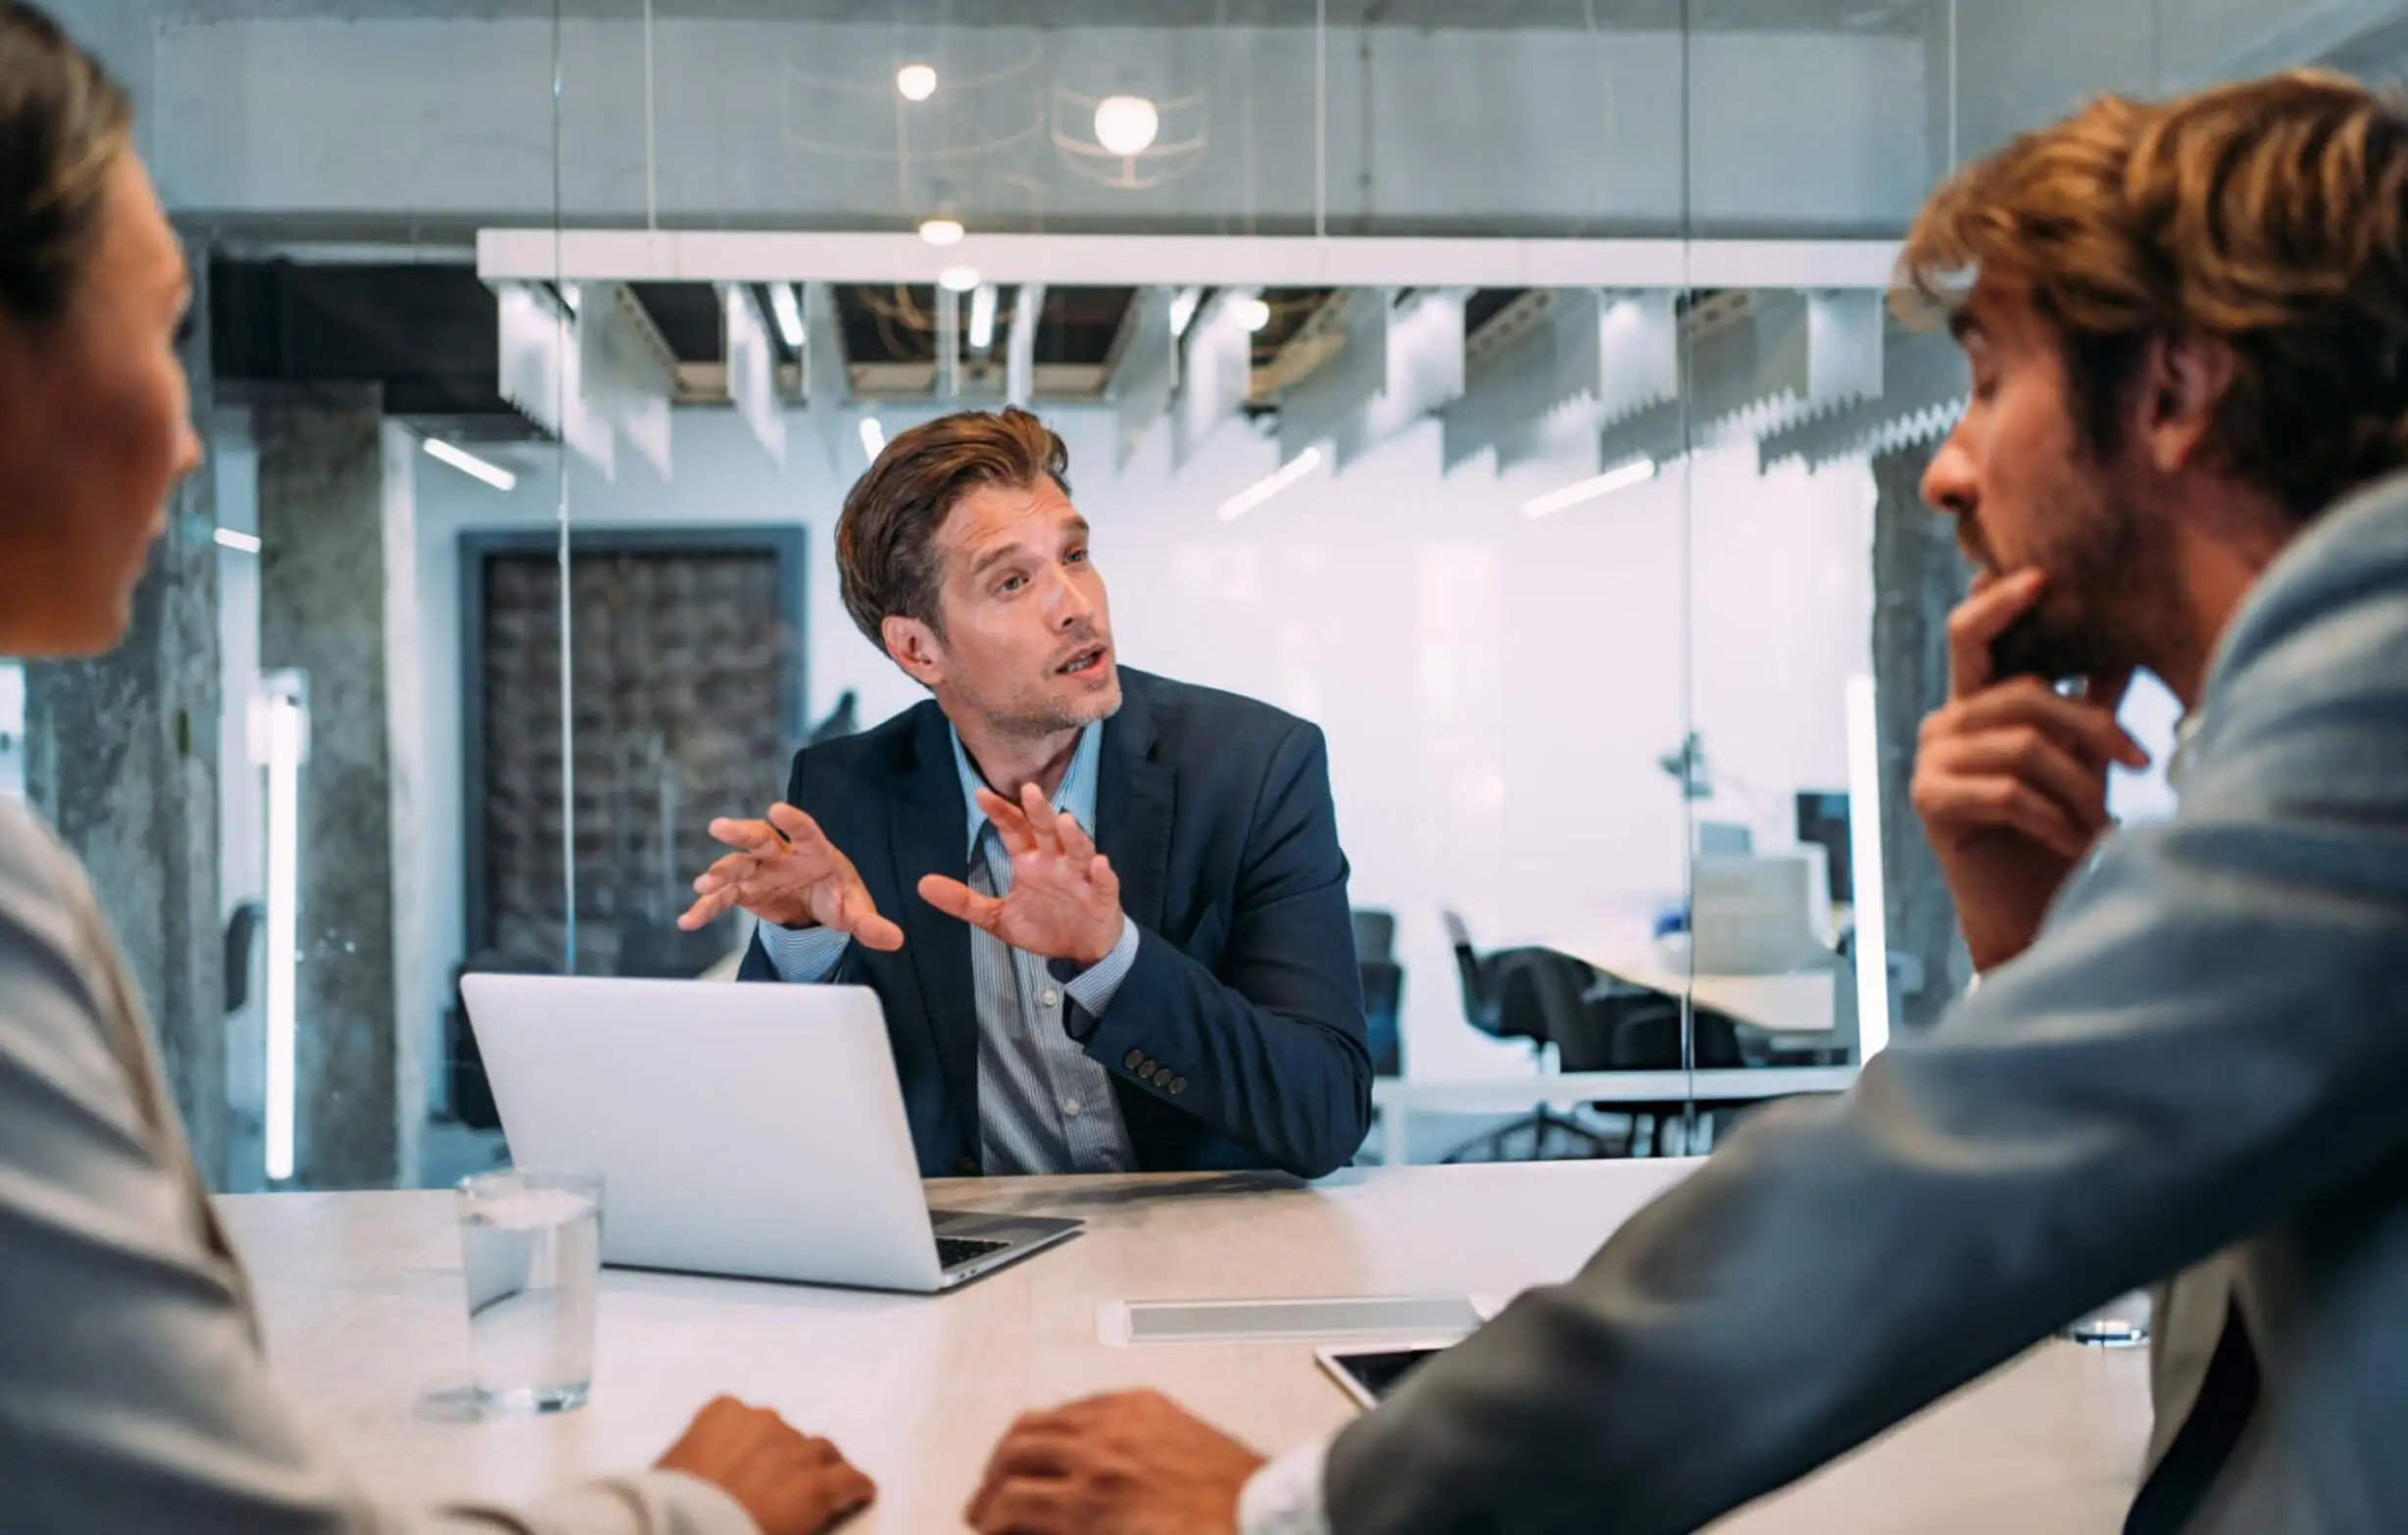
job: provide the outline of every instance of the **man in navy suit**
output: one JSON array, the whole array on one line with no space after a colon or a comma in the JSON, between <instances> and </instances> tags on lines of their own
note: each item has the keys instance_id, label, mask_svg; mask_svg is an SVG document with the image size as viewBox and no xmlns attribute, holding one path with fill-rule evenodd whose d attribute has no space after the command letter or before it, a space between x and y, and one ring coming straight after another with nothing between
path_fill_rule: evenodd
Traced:
<instances>
[{"instance_id":1,"label":"man in navy suit","mask_svg":"<svg viewBox=\"0 0 2408 1535\"><path fill-rule=\"evenodd\" d=\"M1090 528L1068 499L1066 449L1032 414L1010 409L951 415L897 436L849 494L836 533L843 596L856 623L933 697L879 727L798 753L786 800L759 820L714 820L712 834L735 849L698 878L688 928L740 905L762 919L741 973L746 980L864 984L880 993L922 1173L931 1175L1278 1168L1312 1178L1346 1164L1367 1134L1371 1076L1347 888L1320 731L1263 704L1118 668L1104 583L1089 556Z\"/></svg>"}]
</instances>

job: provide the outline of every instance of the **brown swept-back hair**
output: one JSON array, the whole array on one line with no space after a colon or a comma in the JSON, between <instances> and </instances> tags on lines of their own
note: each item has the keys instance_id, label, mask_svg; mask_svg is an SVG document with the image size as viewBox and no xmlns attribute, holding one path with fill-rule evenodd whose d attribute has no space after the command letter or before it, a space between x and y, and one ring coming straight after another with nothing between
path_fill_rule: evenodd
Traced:
<instances>
[{"instance_id":1,"label":"brown swept-back hair","mask_svg":"<svg viewBox=\"0 0 2408 1535\"><path fill-rule=\"evenodd\" d=\"M45 13L19 0L0 0L0 315L35 326L55 320L65 308L99 239L108 176L119 156L130 144L132 113L126 92Z\"/></svg>"},{"instance_id":2,"label":"brown swept-back hair","mask_svg":"<svg viewBox=\"0 0 2408 1535\"><path fill-rule=\"evenodd\" d=\"M1001 412L966 411L940 418L896 435L848 494L837 527L836 544L843 601L859 629L883 650L883 620L890 616L911 617L942 635L939 597L943 577L936 539L946 518L963 496L982 485L1023 487L1048 477L1067 495L1068 451L1059 436L1027 411L1009 407Z\"/></svg>"},{"instance_id":3,"label":"brown swept-back hair","mask_svg":"<svg viewBox=\"0 0 2408 1535\"><path fill-rule=\"evenodd\" d=\"M2095 452L2114 451L2138 361L2153 336L2212 335L2232 347L2234 375L2214 414L2210 444L2221 470L2270 493L2303 522L2351 487L2408 464L2408 119L2397 104L2334 73L2294 71L2150 104L2110 96L1956 173L1919 214L1899 259L1899 299L1909 314L1953 306L1977 276L1995 274L2029 287L2039 314L2058 330L2083 441Z\"/></svg>"}]
</instances>

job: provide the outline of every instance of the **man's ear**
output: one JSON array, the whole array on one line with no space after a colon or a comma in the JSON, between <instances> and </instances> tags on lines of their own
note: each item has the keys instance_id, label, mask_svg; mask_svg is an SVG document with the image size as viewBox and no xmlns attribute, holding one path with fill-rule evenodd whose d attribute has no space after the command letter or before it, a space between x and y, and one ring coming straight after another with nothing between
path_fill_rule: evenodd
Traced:
<instances>
[{"instance_id":1,"label":"man's ear","mask_svg":"<svg viewBox=\"0 0 2408 1535\"><path fill-rule=\"evenodd\" d=\"M898 666L915 680L932 690L943 680L945 673L943 646L930 626L917 619L902 616L887 616L882 622L882 636L888 653Z\"/></svg>"},{"instance_id":2,"label":"man's ear","mask_svg":"<svg viewBox=\"0 0 2408 1535\"><path fill-rule=\"evenodd\" d=\"M2170 473L2195 466L2212 430L2215 415L2232 382L2236 362L2231 346L2223 338L2193 331L2151 340L2144 362L2139 400L2139 438L2156 470Z\"/></svg>"}]
</instances>

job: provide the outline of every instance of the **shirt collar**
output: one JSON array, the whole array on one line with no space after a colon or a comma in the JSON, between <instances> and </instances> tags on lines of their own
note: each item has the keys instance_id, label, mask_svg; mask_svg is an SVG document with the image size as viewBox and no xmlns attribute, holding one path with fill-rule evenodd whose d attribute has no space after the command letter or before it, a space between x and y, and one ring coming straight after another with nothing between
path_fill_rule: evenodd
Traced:
<instances>
[{"instance_id":1,"label":"shirt collar","mask_svg":"<svg viewBox=\"0 0 2408 1535\"><path fill-rule=\"evenodd\" d=\"M2199 711L2191 710L2185 713L2176 722L2174 729L2174 744L2166 768L2166 780L2169 788L2179 796L2189 770L2202 724Z\"/></svg>"},{"instance_id":2,"label":"shirt collar","mask_svg":"<svg viewBox=\"0 0 2408 1535\"><path fill-rule=\"evenodd\" d=\"M1096 790L1104 721L1091 721L1082 731L1069 766L1051 802L1057 812L1070 814L1092 837L1094 832ZM966 841L973 858L989 818L977 804L976 790L989 785L967 754L958 730L948 727L966 808Z\"/></svg>"}]
</instances>

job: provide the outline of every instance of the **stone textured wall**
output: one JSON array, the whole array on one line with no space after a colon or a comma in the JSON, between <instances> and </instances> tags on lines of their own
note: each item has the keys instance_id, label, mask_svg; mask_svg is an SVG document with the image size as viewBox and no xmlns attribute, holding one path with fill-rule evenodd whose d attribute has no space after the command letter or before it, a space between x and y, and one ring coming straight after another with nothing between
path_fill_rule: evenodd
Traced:
<instances>
[{"instance_id":1,"label":"stone textured wall","mask_svg":"<svg viewBox=\"0 0 2408 1535\"><path fill-rule=\"evenodd\" d=\"M373 394L347 393L303 401L263 401L255 412L261 554L261 664L264 670L298 668L307 674L311 741L301 790L296 1177L315 1189L391 1186L403 1170L399 1144L390 755L386 658L382 423Z\"/></svg>"},{"instance_id":2,"label":"stone textured wall","mask_svg":"<svg viewBox=\"0 0 2408 1535\"><path fill-rule=\"evenodd\" d=\"M1924 985L1901 999L1900 1017L1909 1028L1932 1023L1960 989L1968 970L1953 904L1909 798L1917 742L1922 719L1945 701L1948 685L1945 626L1948 614L1965 596L1969 579L1948 520L1933 513L1920 499L1920 479L1933 455L1930 447L1878 457L1873 462L1876 489L1874 647L1881 762L1883 848L1889 950L1893 956L1912 955L1923 965Z\"/></svg>"}]
</instances>

